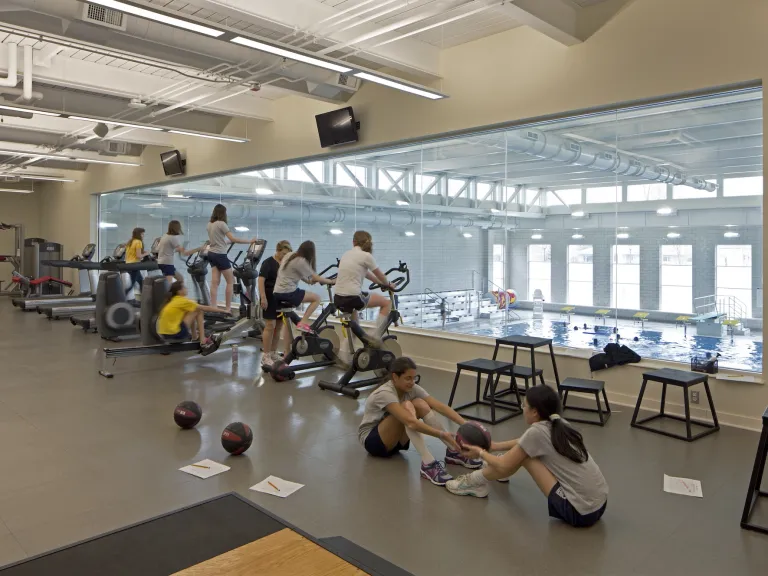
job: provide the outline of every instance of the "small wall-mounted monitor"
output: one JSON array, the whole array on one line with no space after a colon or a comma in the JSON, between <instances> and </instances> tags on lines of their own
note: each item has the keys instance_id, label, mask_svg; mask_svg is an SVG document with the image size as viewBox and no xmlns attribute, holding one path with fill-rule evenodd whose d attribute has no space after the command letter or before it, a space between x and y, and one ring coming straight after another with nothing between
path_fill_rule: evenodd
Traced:
<instances>
[{"instance_id":1,"label":"small wall-mounted monitor","mask_svg":"<svg viewBox=\"0 0 768 576\"><path fill-rule=\"evenodd\" d=\"M166 176L176 176L183 175L185 171L186 160L182 159L180 152L177 150L172 150L172 151L161 153L160 157L164 172Z\"/></svg>"},{"instance_id":2,"label":"small wall-mounted monitor","mask_svg":"<svg viewBox=\"0 0 768 576\"><path fill-rule=\"evenodd\" d=\"M355 121L353 110L350 106L345 108L322 114L316 116L316 121L322 148L343 144L357 142L358 136L359 123Z\"/></svg>"}]
</instances>

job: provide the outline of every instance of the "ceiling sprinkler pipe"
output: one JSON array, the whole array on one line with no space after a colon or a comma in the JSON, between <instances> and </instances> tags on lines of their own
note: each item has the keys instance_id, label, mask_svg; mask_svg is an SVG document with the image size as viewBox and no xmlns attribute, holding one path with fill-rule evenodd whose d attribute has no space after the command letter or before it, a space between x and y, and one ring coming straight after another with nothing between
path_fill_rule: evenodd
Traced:
<instances>
[{"instance_id":1,"label":"ceiling sprinkler pipe","mask_svg":"<svg viewBox=\"0 0 768 576\"><path fill-rule=\"evenodd\" d=\"M23 50L23 62L24 66L23 85L23 97L24 101L28 102L32 101L33 97L32 85L33 79L33 50L32 45L24 45Z\"/></svg>"},{"instance_id":2,"label":"ceiling sprinkler pipe","mask_svg":"<svg viewBox=\"0 0 768 576\"><path fill-rule=\"evenodd\" d=\"M7 67L8 73L6 78L0 78L0 86L5 87L15 87L18 82L18 44L8 44L8 50Z\"/></svg>"}]
</instances>

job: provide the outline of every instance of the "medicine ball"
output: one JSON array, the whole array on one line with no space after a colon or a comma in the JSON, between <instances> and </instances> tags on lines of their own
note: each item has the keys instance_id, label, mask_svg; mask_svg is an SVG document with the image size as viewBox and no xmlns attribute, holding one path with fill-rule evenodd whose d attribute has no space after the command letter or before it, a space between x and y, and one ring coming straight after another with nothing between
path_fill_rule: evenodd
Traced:
<instances>
[{"instance_id":1,"label":"medicine ball","mask_svg":"<svg viewBox=\"0 0 768 576\"><path fill-rule=\"evenodd\" d=\"M222 433L221 439L222 445L226 451L233 455L239 455L245 452L252 445L253 436L251 428L246 424L239 422L229 423Z\"/></svg>"},{"instance_id":2,"label":"medicine ball","mask_svg":"<svg viewBox=\"0 0 768 576\"><path fill-rule=\"evenodd\" d=\"M484 426L474 421L470 421L460 426L456 436L457 443L461 445L477 446L489 451L491 444L491 434Z\"/></svg>"},{"instance_id":3,"label":"medicine ball","mask_svg":"<svg viewBox=\"0 0 768 576\"><path fill-rule=\"evenodd\" d=\"M195 401L183 401L177 405L174 411L174 420L177 425L183 429L190 429L196 426L202 418L202 409Z\"/></svg>"}]
</instances>

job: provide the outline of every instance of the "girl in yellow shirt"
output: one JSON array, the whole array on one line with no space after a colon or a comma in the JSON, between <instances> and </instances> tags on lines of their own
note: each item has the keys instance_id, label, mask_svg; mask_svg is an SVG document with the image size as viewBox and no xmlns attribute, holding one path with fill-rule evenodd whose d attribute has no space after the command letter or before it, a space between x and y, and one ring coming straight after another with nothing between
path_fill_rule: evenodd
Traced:
<instances>
[{"instance_id":1,"label":"girl in yellow shirt","mask_svg":"<svg viewBox=\"0 0 768 576\"><path fill-rule=\"evenodd\" d=\"M143 241L145 229L138 227L133 229L131 238L127 244L125 256L125 262L129 264L141 262L148 253L144 252ZM143 280L143 276L140 270L133 270L128 272L131 282L131 286L129 292L137 283L139 286L140 291Z\"/></svg>"},{"instance_id":2,"label":"girl in yellow shirt","mask_svg":"<svg viewBox=\"0 0 768 576\"><path fill-rule=\"evenodd\" d=\"M177 341L186 341L192 339L199 339L201 346L208 343L204 328L204 312L221 312L215 307L200 305L187 297L187 291L183 282L176 281L172 285L166 298L166 302L160 312L157 323L157 332L163 339Z\"/></svg>"}]
</instances>

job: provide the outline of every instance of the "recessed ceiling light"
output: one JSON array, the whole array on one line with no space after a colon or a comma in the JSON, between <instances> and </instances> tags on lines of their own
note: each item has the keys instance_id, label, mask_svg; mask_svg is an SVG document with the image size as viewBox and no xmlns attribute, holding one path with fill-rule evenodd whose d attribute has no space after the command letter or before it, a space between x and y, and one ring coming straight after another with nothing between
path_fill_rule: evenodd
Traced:
<instances>
[{"instance_id":1,"label":"recessed ceiling light","mask_svg":"<svg viewBox=\"0 0 768 576\"><path fill-rule=\"evenodd\" d=\"M494 214L498 214L502 212L502 211L495 208L491 208L490 211L490 212Z\"/></svg>"},{"instance_id":2,"label":"recessed ceiling light","mask_svg":"<svg viewBox=\"0 0 768 576\"><path fill-rule=\"evenodd\" d=\"M103 123L126 127L156 131L162 131L163 129L159 127L131 123L107 119L99 119L80 116L73 116L71 115L67 118L81 121Z\"/></svg>"},{"instance_id":3,"label":"recessed ceiling light","mask_svg":"<svg viewBox=\"0 0 768 576\"><path fill-rule=\"evenodd\" d=\"M274 191L268 189L262 188L258 188L254 190L256 194L261 196L265 196L274 195Z\"/></svg>"},{"instance_id":4,"label":"recessed ceiling light","mask_svg":"<svg viewBox=\"0 0 768 576\"><path fill-rule=\"evenodd\" d=\"M623 229L625 230L630 228L626 226L625 226L619 226L618 229Z\"/></svg>"},{"instance_id":5,"label":"recessed ceiling light","mask_svg":"<svg viewBox=\"0 0 768 576\"><path fill-rule=\"evenodd\" d=\"M347 73L352 71L352 68L323 60L302 53L268 44L239 36L229 40L233 43L241 45L265 52L327 69L341 73Z\"/></svg>"},{"instance_id":6,"label":"recessed ceiling light","mask_svg":"<svg viewBox=\"0 0 768 576\"><path fill-rule=\"evenodd\" d=\"M671 232L666 235L667 237L668 238L673 239L680 238L681 234L679 233L673 232Z\"/></svg>"},{"instance_id":7,"label":"recessed ceiling light","mask_svg":"<svg viewBox=\"0 0 768 576\"><path fill-rule=\"evenodd\" d=\"M675 225L671 225L669 226L668 227L668 228L673 229L679 228L679 226Z\"/></svg>"},{"instance_id":8,"label":"recessed ceiling light","mask_svg":"<svg viewBox=\"0 0 768 576\"><path fill-rule=\"evenodd\" d=\"M332 235L339 235L343 234L343 231L339 229L330 229L329 232Z\"/></svg>"},{"instance_id":9,"label":"recessed ceiling light","mask_svg":"<svg viewBox=\"0 0 768 576\"><path fill-rule=\"evenodd\" d=\"M33 108L24 108L4 105L0 105L0 110L6 110L20 112L24 113L37 114L48 116L58 117L61 115L58 113L38 110Z\"/></svg>"},{"instance_id":10,"label":"recessed ceiling light","mask_svg":"<svg viewBox=\"0 0 768 576\"><path fill-rule=\"evenodd\" d=\"M573 234L572 237L572 239L582 239L585 237L581 234Z\"/></svg>"},{"instance_id":11,"label":"recessed ceiling light","mask_svg":"<svg viewBox=\"0 0 768 576\"><path fill-rule=\"evenodd\" d=\"M405 206L409 205L409 202L401 200L397 200L395 203L400 206Z\"/></svg>"},{"instance_id":12,"label":"recessed ceiling light","mask_svg":"<svg viewBox=\"0 0 768 576\"><path fill-rule=\"evenodd\" d=\"M41 158L65 161L76 162L117 165L132 166L140 166L140 163L109 160L101 160L81 157L60 155L24 151L0 150L0 154L7 155L14 155L33 158Z\"/></svg>"},{"instance_id":13,"label":"recessed ceiling light","mask_svg":"<svg viewBox=\"0 0 768 576\"><path fill-rule=\"evenodd\" d=\"M168 132L176 134L218 140L230 142L241 143L245 143L249 141L248 139L233 137L209 134L199 133L181 130L169 129ZM108 123L110 122L104 121Z\"/></svg>"},{"instance_id":14,"label":"recessed ceiling light","mask_svg":"<svg viewBox=\"0 0 768 576\"><path fill-rule=\"evenodd\" d=\"M406 84L387 78L365 72L359 72L354 75L360 78L366 80L399 90L423 97L434 100L442 99L446 97L441 94L432 92Z\"/></svg>"},{"instance_id":15,"label":"recessed ceiling light","mask_svg":"<svg viewBox=\"0 0 768 576\"><path fill-rule=\"evenodd\" d=\"M737 238L741 235L737 232L727 232L723 234L725 238Z\"/></svg>"},{"instance_id":16,"label":"recessed ceiling light","mask_svg":"<svg viewBox=\"0 0 768 576\"><path fill-rule=\"evenodd\" d=\"M471 233L466 232L462 234L464 238L471 238L473 237Z\"/></svg>"},{"instance_id":17,"label":"recessed ceiling light","mask_svg":"<svg viewBox=\"0 0 768 576\"><path fill-rule=\"evenodd\" d=\"M119 226L115 223L107 222L99 222L99 228L106 229L112 228L116 228Z\"/></svg>"},{"instance_id":18,"label":"recessed ceiling light","mask_svg":"<svg viewBox=\"0 0 768 576\"><path fill-rule=\"evenodd\" d=\"M189 197L190 196L185 196L182 194L168 193L167 196L169 198L175 198L188 199Z\"/></svg>"},{"instance_id":19,"label":"recessed ceiling light","mask_svg":"<svg viewBox=\"0 0 768 576\"><path fill-rule=\"evenodd\" d=\"M725 227L735 227L738 225L730 224L726 224Z\"/></svg>"},{"instance_id":20,"label":"recessed ceiling light","mask_svg":"<svg viewBox=\"0 0 768 576\"><path fill-rule=\"evenodd\" d=\"M406 231L405 230L404 235L408 237L412 237L415 236L415 232L410 231Z\"/></svg>"},{"instance_id":21,"label":"recessed ceiling light","mask_svg":"<svg viewBox=\"0 0 768 576\"><path fill-rule=\"evenodd\" d=\"M571 213L571 216L574 218L584 218L586 215L584 211L579 210Z\"/></svg>"},{"instance_id":22,"label":"recessed ceiling light","mask_svg":"<svg viewBox=\"0 0 768 576\"><path fill-rule=\"evenodd\" d=\"M666 215L670 215L675 211L670 207L661 207L655 212L659 215L666 216Z\"/></svg>"},{"instance_id":23,"label":"recessed ceiling light","mask_svg":"<svg viewBox=\"0 0 768 576\"><path fill-rule=\"evenodd\" d=\"M129 4L116 0L88 0L89 3L99 5L110 8L140 17L152 20L212 37L218 37L223 35L224 31L219 30L209 27L161 13L152 11Z\"/></svg>"},{"instance_id":24,"label":"recessed ceiling light","mask_svg":"<svg viewBox=\"0 0 768 576\"><path fill-rule=\"evenodd\" d=\"M249 230L251 229L246 226L235 226L234 229L238 232L246 232L251 231Z\"/></svg>"},{"instance_id":25,"label":"recessed ceiling light","mask_svg":"<svg viewBox=\"0 0 768 576\"><path fill-rule=\"evenodd\" d=\"M617 239L627 239L629 238L629 234L625 233L620 233L616 235Z\"/></svg>"},{"instance_id":26,"label":"recessed ceiling light","mask_svg":"<svg viewBox=\"0 0 768 576\"><path fill-rule=\"evenodd\" d=\"M540 234L533 234L531 237L531 239L536 240L540 240L542 239L542 235Z\"/></svg>"}]
</instances>

